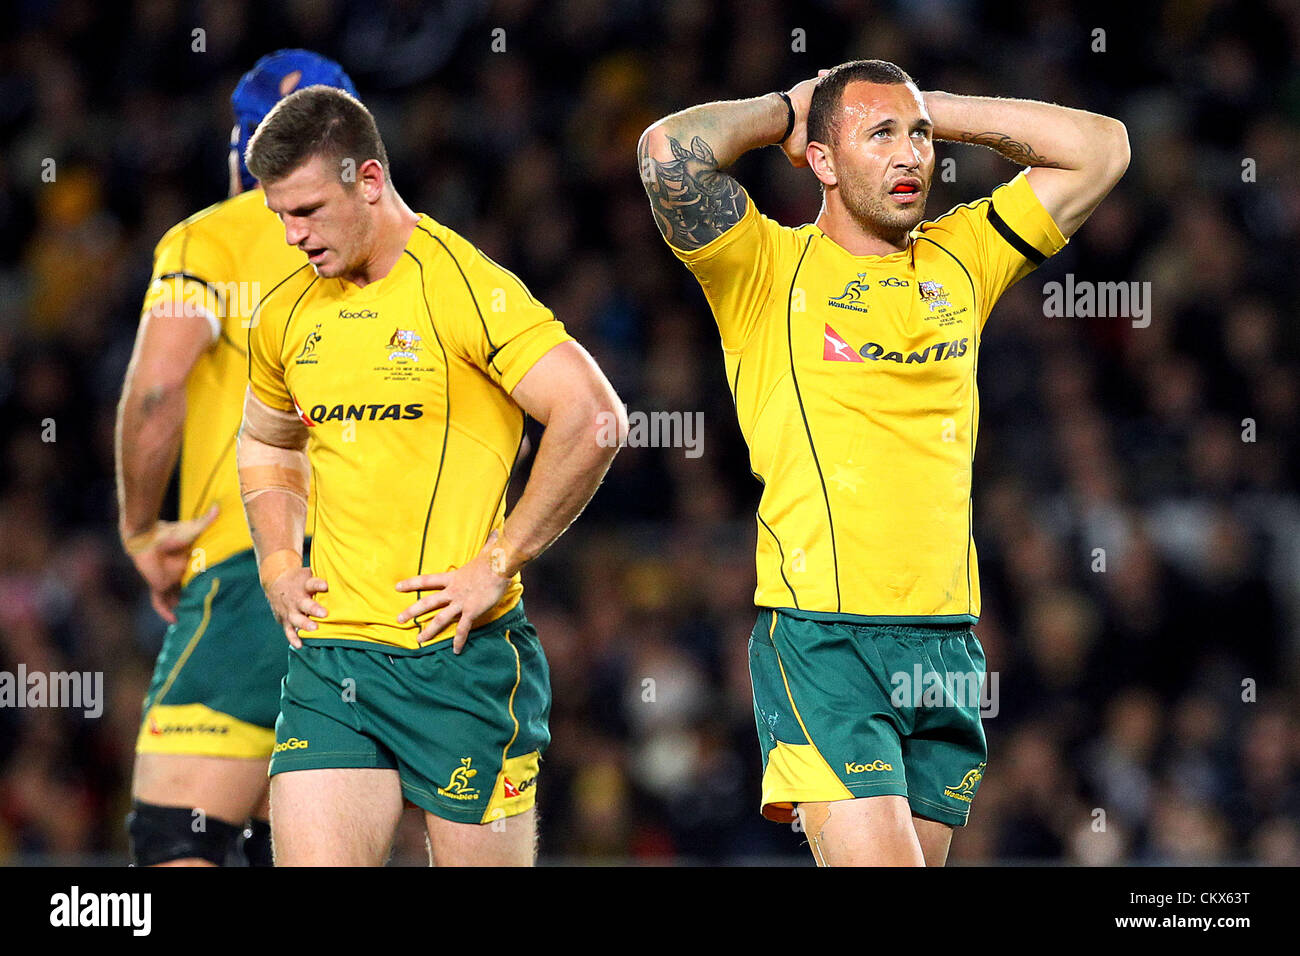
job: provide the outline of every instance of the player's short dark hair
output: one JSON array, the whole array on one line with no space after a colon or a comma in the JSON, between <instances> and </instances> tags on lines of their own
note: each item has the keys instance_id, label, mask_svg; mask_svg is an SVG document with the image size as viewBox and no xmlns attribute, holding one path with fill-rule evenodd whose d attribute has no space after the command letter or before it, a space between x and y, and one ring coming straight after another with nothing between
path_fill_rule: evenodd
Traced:
<instances>
[{"instance_id":1,"label":"player's short dark hair","mask_svg":"<svg viewBox=\"0 0 1300 956\"><path fill-rule=\"evenodd\" d=\"M248 169L259 181L272 183L287 176L311 158L320 157L343 172L346 160L350 160L353 174L370 158L379 161L388 175L388 158L372 114L356 98L337 88L315 85L294 92L279 101L263 119L250 139L245 158ZM354 183L356 178L343 176L345 186Z\"/></svg>"},{"instance_id":2,"label":"player's short dark hair","mask_svg":"<svg viewBox=\"0 0 1300 956\"><path fill-rule=\"evenodd\" d=\"M904 84L916 85L910 75L892 62L881 60L857 60L841 64L830 70L817 84L812 95L807 121L807 141L834 145L844 88L850 83L860 81L887 85Z\"/></svg>"}]
</instances>

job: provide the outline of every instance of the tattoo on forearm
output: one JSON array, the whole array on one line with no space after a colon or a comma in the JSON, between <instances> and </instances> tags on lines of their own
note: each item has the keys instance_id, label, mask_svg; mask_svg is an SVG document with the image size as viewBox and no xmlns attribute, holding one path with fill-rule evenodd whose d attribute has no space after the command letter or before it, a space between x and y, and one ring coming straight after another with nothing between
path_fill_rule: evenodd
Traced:
<instances>
[{"instance_id":1,"label":"tattoo on forearm","mask_svg":"<svg viewBox=\"0 0 1300 956\"><path fill-rule=\"evenodd\" d=\"M746 210L746 195L734 178L720 171L712 149L701 137L695 136L688 151L675 139L667 137L675 159L666 163L658 161L642 147L639 155L642 181L650 200L656 224L664 237L676 247L685 250L700 248L740 221Z\"/></svg>"},{"instance_id":2,"label":"tattoo on forearm","mask_svg":"<svg viewBox=\"0 0 1300 956\"><path fill-rule=\"evenodd\" d=\"M963 133L958 141L989 147L1013 162L1031 166L1051 168L1062 168L1059 163L1050 161L1044 156L1036 152L1029 143L1015 140L1007 134L994 131L977 133Z\"/></svg>"}]
</instances>

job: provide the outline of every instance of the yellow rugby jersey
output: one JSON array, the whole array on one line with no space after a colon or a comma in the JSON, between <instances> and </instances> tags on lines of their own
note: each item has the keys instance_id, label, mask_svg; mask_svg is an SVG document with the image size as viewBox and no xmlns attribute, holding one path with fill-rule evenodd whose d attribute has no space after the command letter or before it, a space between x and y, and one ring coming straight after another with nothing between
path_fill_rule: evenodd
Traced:
<instances>
[{"instance_id":1,"label":"yellow rugby jersey","mask_svg":"<svg viewBox=\"0 0 1300 956\"><path fill-rule=\"evenodd\" d=\"M361 288L337 278L322 278L308 265L263 301L249 336L249 382L257 398L276 409L295 411L309 427L308 451L316 500L308 515L312 568L330 587L318 600L329 611L316 630L299 633L309 643L418 649L417 636L436 611L401 626L395 619L418 595L395 591L396 582L419 574L444 572L472 561L504 519L506 486L523 437L524 413L508 394L548 350L570 338L562 325L516 278L451 230L422 214L401 257L386 276ZM523 588L517 574L498 606L475 623L482 625L509 611L518 601ZM454 624L435 638L438 643L454 636Z\"/></svg>"},{"instance_id":2,"label":"yellow rugby jersey","mask_svg":"<svg viewBox=\"0 0 1300 956\"><path fill-rule=\"evenodd\" d=\"M208 317L214 337L211 347L198 358L185 386L187 405L179 464L179 518L201 517L216 501L220 509L218 517L194 542L194 556L183 575L182 582L252 545L243 510L235 458L235 441L241 421L247 378L246 338L248 324L261 297L307 262L302 252L285 244L283 228L276 215L266 208L261 190L254 189L220 202L177 224L162 237L155 250L152 281L143 304L143 312L169 301Z\"/></svg>"},{"instance_id":3,"label":"yellow rugby jersey","mask_svg":"<svg viewBox=\"0 0 1300 956\"><path fill-rule=\"evenodd\" d=\"M883 256L854 256L812 224L788 229L760 214L751 201L740 223L696 251L673 250L699 280L720 329L727 374L754 473L764 485L757 516L757 605L880 623L974 623L980 612L979 578L972 534L971 483L979 411L976 377L981 329L1002 292L1067 243L1022 173L987 197L917 226L906 250Z\"/></svg>"}]
</instances>

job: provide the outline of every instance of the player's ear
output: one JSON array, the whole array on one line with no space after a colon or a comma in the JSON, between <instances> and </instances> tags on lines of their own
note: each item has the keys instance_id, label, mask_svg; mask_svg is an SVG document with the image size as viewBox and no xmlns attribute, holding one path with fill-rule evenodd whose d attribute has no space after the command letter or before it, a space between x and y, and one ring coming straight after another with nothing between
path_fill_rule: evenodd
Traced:
<instances>
[{"instance_id":1,"label":"player's ear","mask_svg":"<svg viewBox=\"0 0 1300 956\"><path fill-rule=\"evenodd\" d=\"M826 186L836 186L838 181L834 168L834 161L829 149L823 144L816 142L809 142L806 149L806 157L809 166L822 184Z\"/></svg>"},{"instance_id":2,"label":"player's ear","mask_svg":"<svg viewBox=\"0 0 1300 956\"><path fill-rule=\"evenodd\" d=\"M363 193L365 200L369 203L377 202L382 196L387 179L386 172L381 163L377 160L372 158L363 162L357 171L356 179Z\"/></svg>"}]
</instances>

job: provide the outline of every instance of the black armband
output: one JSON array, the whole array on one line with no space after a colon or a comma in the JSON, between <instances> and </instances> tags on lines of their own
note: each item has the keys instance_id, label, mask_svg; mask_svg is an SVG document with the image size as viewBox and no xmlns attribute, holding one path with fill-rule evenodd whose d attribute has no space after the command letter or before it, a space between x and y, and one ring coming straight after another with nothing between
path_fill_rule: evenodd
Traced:
<instances>
[{"instance_id":1,"label":"black armband","mask_svg":"<svg viewBox=\"0 0 1300 956\"><path fill-rule=\"evenodd\" d=\"M784 101L788 111L788 117L785 132L778 142L778 144L783 144L790 136L794 129L796 115L791 101L787 93L778 91L774 94L777 95Z\"/></svg>"}]
</instances>

